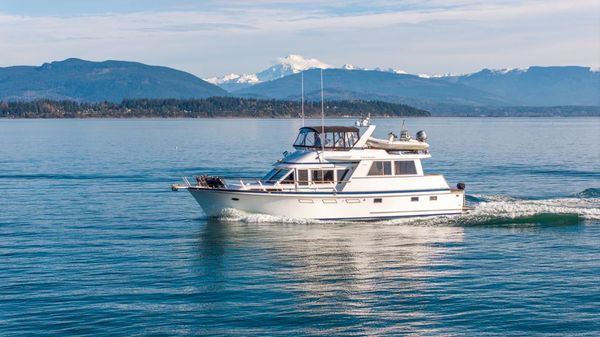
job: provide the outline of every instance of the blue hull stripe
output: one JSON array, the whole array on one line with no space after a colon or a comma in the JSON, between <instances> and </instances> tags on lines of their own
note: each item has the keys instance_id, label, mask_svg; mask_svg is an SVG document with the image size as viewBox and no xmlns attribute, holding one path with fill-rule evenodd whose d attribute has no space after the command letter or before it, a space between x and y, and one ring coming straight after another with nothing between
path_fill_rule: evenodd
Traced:
<instances>
[{"instance_id":1,"label":"blue hull stripe","mask_svg":"<svg viewBox=\"0 0 600 337\"><path fill-rule=\"evenodd\" d=\"M392 216L370 217L362 217L340 218L322 218L317 220L326 221L349 220L379 220L386 219L409 218L414 218L431 217L435 216L454 215L459 215L463 213L461 212L456 212L452 213L429 214L425 215L408 215Z\"/></svg>"},{"instance_id":2,"label":"blue hull stripe","mask_svg":"<svg viewBox=\"0 0 600 337\"><path fill-rule=\"evenodd\" d=\"M226 189L201 188L197 187L189 187L188 189L193 191L194 190L208 191L223 192L246 193L270 194L285 195L326 195L330 196L345 195L370 195L387 194L410 193L440 192L450 192L450 189L435 189L413 190L380 191L371 191L349 192L338 192L334 193L330 192L293 192L271 191L242 190Z\"/></svg>"}]
</instances>

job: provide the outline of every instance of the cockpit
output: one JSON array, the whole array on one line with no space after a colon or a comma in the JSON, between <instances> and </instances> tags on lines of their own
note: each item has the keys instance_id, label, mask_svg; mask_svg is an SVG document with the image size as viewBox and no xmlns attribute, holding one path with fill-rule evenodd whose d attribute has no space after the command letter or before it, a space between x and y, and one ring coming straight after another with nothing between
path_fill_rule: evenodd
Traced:
<instances>
[{"instance_id":1,"label":"cockpit","mask_svg":"<svg viewBox=\"0 0 600 337\"><path fill-rule=\"evenodd\" d=\"M325 126L321 127L318 126L314 127L302 127L300 130L297 138L293 145L295 149L312 149L317 150L321 149L334 150L348 150L352 148L359 139L359 129L354 127L338 126Z\"/></svg>"}]
</instances>

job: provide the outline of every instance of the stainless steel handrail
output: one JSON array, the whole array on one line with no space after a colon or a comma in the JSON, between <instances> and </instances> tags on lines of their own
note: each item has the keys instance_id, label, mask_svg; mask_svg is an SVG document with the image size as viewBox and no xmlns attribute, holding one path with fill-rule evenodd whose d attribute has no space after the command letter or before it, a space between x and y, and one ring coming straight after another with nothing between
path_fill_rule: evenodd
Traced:
<instances>
[{"instance_id":1,"label":"stainless steel handrail","mask_svg":"<svg viewBox=\"0 0 600 337\"><path fill-rule=\"evenodd\" d=\"M277 180L269 180L245 178L227 178L219 176L223 181L226 187L232 184L226 184L226 180L239 182L240 187L245 190L250 190L255 186L262 191L268 191L269 187L294 191L309 189L316 191L325 189L330 190L334 193L338 192L338 188L339 184L347 184L351 182L351 180L334 181L329 181L296 180L288 182ZM187 186L193 186L189 181L187 177L182 177Z\"/></svg>"}]
</instances>

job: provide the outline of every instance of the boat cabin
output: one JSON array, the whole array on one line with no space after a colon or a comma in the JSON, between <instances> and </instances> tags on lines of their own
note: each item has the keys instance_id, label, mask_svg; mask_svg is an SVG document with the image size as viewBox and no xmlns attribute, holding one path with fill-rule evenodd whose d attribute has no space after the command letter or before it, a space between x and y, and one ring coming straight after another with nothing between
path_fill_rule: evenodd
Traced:
<instances>
[{"instance_id":1,"label":"boat cabin","mask_svg":"<svg viewBox=\"0 0 600 337\"><path fill-rule=\"evenodd\" d=\"M342 150L342 151L351 149L359 139L359 129L355 127L337 126L319 126L315 127L302 127L300 130L297 138L293 145L296 150L319 150L323 149L332 150Z\"/></svg>"},{"instance_id":2,"label":"boat cabin","mask_svg":"<svg viewBox=\"0 0 600 337\"><path fill-rule=\"evenodd\" d=\"M274 164L274 168L261 179L246 183L240 180L241 188L246 190L281 191L317 191L322 190L340 192L347 192L381 190L431 188L444 185L443 177L439 175L426 175L423 171L421 159L430 157L427 143L415 140L378 140L370 136L376 127L372 125L361 135L357 127L337 126L325 126L301 127L293 146L297 150L292 153L285 152L283 158Z\"/></svg>"}]
</instances>

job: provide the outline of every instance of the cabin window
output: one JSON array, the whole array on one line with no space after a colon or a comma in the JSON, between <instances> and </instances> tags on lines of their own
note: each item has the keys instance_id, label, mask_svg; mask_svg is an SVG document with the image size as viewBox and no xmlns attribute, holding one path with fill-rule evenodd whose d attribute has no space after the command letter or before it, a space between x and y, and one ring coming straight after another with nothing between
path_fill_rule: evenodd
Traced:
<instances>
[{"instance_id":1,"label":"cabin window","mask_svg":"<svg viewBox=\"0 0 600 337\"><path fill-rule=\"evenodd\" d=\"M324 181L323 180L323 175L321 170L311 170L312 175L311 180L316 183Z\"/></svg>"},{"instance_id":2,"label":"cabin window","mask_svg":"<svg viewBox=\"0 0 600 337\"><path fill-rule=\"evenodd\" d=\"M318 139L318 138L314 132L310 132L306 134L306 137L303 144L305 146L314 146L315 142L316 144L316 139Z\"/></svg>"},{"instance_id":3,"label":"cabin window","mask_svg":"<svg viewBox=\"0 0 600 337\"><path fill-rule=\"evenodd\" d=\"M337 148L345 148L344 132L335 132L334 135L334 147Z\"/></svg>"},{"instance_id":4,"label":"cabin window","mask_svg":"<svg viewBox=\"0 0 600 337\"><path fill-rule=\"evenodd\" d=\"M382 198L376 198L372 200L375 202L373 203L382 203Z\"/></svg>"},{"instance_id":5,"label":"cabin window","mask_svg":"<svg viewBox=\"0 0 600 337\"><path fill-rule=\"evenodd\" d=\"M270 180L270 178L278 172L278 169L273 169L267 173L262 179L263 180Z\"/></svg>"},{"instance_id":6,"label":"cabin window","mask_svg":"<svg viewBox=\"0 0 600 337\"><path fill-rule=\"evenodd\" d=\"M346 132L345 135L345 142L347 147L352 147L358 140L358 134L356 133L350 132Z\"/></svg>"},{"instance_id":7,"label":"cabin window","mask_svg":"<svg viewBox=\"0 0 600 337\"><path fill-rule=\"evenodd\" d=\"M289 172L289 170L279 170L269 179L271 182L275 182L280 180L286 176Z\"/></svg>"},{"instance_id":8,"label":"cabin window","mask_svg":"<svg viewBox=\"0 0 600 337\"><path fill-rule=\"evenodd\" d=\"M311 147L316 146L318 136L314 131L307 129L302 129L293 145L296 146L302 146ZM320 146L320 141L318 145Z\"/></svg>"},{"instance_id":9,"label":"cabin window","mask_svg":"<svg viewBox=\"0 0 600 337\"><path fill-rule=\"evenodd\" d=\"M337 180L338 182L342 182L347 179L346 175L348 174L349 170L350 169L347 169L343 170L337 170Z\"/></svg>"},{"instance_id":10,"label":"cabin window","mask_svg":"<svg viewBox=\"0 0 600 337\"><path fill-rule=\"evenodd\" d=\"M301 185L308 185L308 170L298 170L298 184Z\"/></svg>"},{"instance_id":11,"label":"cabin window","mask_svg":"<svg viewBox=\"0 0 600 337\"><path fill-rule=\"evenodd\" d=\"M418 202L419 201L419 197L411 197L411 202Z\"/></svg>"},{"instance_id":12,"label":"cabin window","mask_svg":"<svg viewBox=\"0 0 600 337\"><path fill-rule=\"evenodd\" d=\"M295 182L294 175L294 171L292 170L289 175L285 177L282 181L282 183L287 184L294 184Z\"/></svg>"},{"instance_id":13,"label":"cabin window","mask_svg":"<svg viewBox=\"0 0 600 337\"><path fill-rule=\"evenodd\" d=\"M414 161L395 161L395 175L404 175L417 174L415 163Z\"/></svg>"},{"instance_id":14,"label":"cabin window","mask_svg":"<svg viewBox=\"0 0 600 337\"><path fill-rule=\"evenodd\" d=\"M370 169L368 173L369 176L386 175L392 175L391 162L387 161L374 161L372 164Z\"/></svg>"},{"instance_id":15,"label":"cabin window","mask_svg":"<svg viewBox=\"0 0 600 337\"><path fill-rule=\"evenodd\" d=\"M312 170L312 181L316 183L330 182L334 182L334 171L332 170Z\"/></svg>"},{"instance_id":16,"label":"cabin window","mask_svg":"<svg viewBox=\"0 0 600 337\"><path fill-rule=\"evenodd\" d=\"M326 132L324 135L324 147L334 147L334 133L330 132Z\"/></svg>"},{"instance_id":17,"label":"cabin window","mask_svg":"<svg viewBox=\"0 0 600 337\"><path fill-rule=\"evenodd\" d=\"M293 145L296 146L304 146L306 137L308 133L306 132L300 132L297 137Z\"/></svg>"},{"instance_id":18,"label":"cabin window","mask_svg":"<svg viewBox=\"0 0 600 337\"><path fill-rule=\"evenodd\" d=\"M317 148L322 147L330 149L347 149L352 148L359 138L359 133L356 128L338 127L302 127L294 143L294 147L306 147Z\"/></svg>"},{"instance_id":19,"label":"cabin window","mask_svg":"<svg viewBox=\"0 0 600 337\"><path fill-rule=\"evenodd\" d=\"M429 199L431 201L436 201L437 200L437 196L430 196Z\"/></svg>"}]
</instances>

